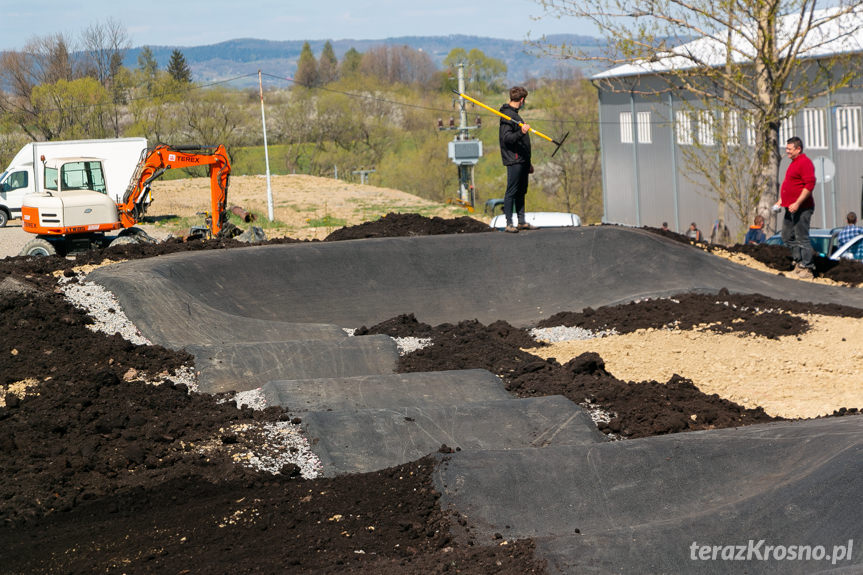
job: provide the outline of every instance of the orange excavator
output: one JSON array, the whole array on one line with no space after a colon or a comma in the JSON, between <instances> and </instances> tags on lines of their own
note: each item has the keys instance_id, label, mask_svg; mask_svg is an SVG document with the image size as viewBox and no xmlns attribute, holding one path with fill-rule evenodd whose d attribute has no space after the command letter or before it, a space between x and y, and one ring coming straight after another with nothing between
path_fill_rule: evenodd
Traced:
<instances>
[{"instance_id":1,"label":"orange excavator","mask_svg":"<svg viewBox=\"0 0 863 575\"><path fill-rule=\"evenodd\" d=\"M44 173L43 191L25 196L22 207L23 230L38 236L26 244L20 255L62 255L95 247L152 240L141 229L133 227L143 218L152 199L150 190L151 183L169 169L209 165L211 198L211 205L206 227L193 228L193 232L203 232L211 236L224 235L230 225L226 221L226 208L230 163L226 149L221 145L215 147L191 146L175 147L161 144L144 151L122 199L115 201L107 195L102 159L82 157L53 159L46 162L43 157ZM117 238L106 238L105 231L122 230Z\"/></svg>"}]
</instances>

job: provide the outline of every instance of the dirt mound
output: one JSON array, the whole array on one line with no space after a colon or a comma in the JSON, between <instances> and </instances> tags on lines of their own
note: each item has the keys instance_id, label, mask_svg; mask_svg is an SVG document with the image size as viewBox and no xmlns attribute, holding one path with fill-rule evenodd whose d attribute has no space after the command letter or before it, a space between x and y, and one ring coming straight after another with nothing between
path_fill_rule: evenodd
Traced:
<instances>
[{"instance_id":1,"label":"dirt mound","mask_svg":"<svg viewBox=\"0 0 863 575\"><path fill-rule=\"evenodd\" d=\"M0 483L0 545L4 558L4 571L20 573L98 572L113 568L118 554L135 560L123 566L124 573L181 572L193 565L197 572L222 572L228 564L237 572L279 572L289 565L292 572L436 573L450 561L479 573L540 573L528 541L505 547L475 547L451 541L450 525L436 504L438 495L431 486L432 461L422 460L381 472L333 479L301 480L291 468L275 476L238 465L236 453L252 452L266 437L247 430L292 418L279 407L255 412L221 396L190 394L183 385L144 383L191 362L191 356L156 346L141 346L88 330L89 319L54 292L45 293L16 280L0 291L0 330L16 338L5 338L0 360L4 392L0 413L0 465L7 480Z\"/></svg>"},{"instance_id":2,"label":"dirt mound","mask_svg":"<svg viewBox=\"0 0 863 575\"><path fill-rule=\"evenodd\" d=\"M364 333L381 333L403 337L412 335L432 338L432 345L401 357L398 370L402 372L418 372L439 370L486 369L501 377L509 391L519 397L562 395L577 403L607 412L607 421L598 425L601 431L627 438L641 437L694 430L737 426L779 420L765 414L762 409L749 409L716 396L702 393L691 381L676 376L666 383L651 381L628 383L617 379L605 371L603 359L596 354L584 354L562 365L553 358L545 360L524 350L541 346L527 332L501 321L486 326L476 321L445 324L430 329L424 324L417 324L418 333L409 332L410 322L390 320L366 329ZM639 316L638 323L656 322L665 313L662 307L637 304L627 309L627 316ZM608 319L621 317L615 308L602 308L593 314L600 323L605 324L601 314L608 312ZM805 329L805 325L797 322L796 329Z\"/></svg>"},{"instance_id":3,"label":"dirt mound","mask_svg":"<svg viewBox=\"0 0 863 575\"><path fill-rule=\"evenodd\" d=\"M392 237L490 232L494 230L484 223L467 216L446 219L437 216L429 218L413 213L389 213L378 220L367 222L354 226L340 228L326 237L324 241L334 241L381 237Z\"/></svg>"},{"instance_id":4,"label":"dirt mound","mask_svg":"<svg viewBox=\"0 0 863 575\"><path fill-rule=\"evenodd\" d=\"M812 313L848 317L863 317L863 309L833 304L816 304L774 299L759 295L730 294L725 289L716 295L694 294L682 294L672 298L648 300L615 306L607 306L596 309L586 308L581 312L561 312L539 322L537 327L548 327L559 326L580 327L594 331L613 329L618 333L628 333L643 329L671 328L708 330L723 333L749 333L768 338L800 334L809 327L804 320L788 314Z\"/></svg>"},{"instance_id":5,"label":"dirt mound","mask_svg":"<svg viewBox=\"0 0 863 575\"><path fill-rule=\"evenodd\" d=\"M783 273L792 271L794 267L793 260L789 249L785 246L768 244L737 244L729 247L719 246L713 246L705 242L700 242L696 244L684 235L662 229L644 226L645 230L682 243L697 245L709 251L717 247L732 253L741 253L752 258L770 268ZM863 285L863 263L853 260L846 260L834 261L827 258L815 256L816 276L851 285Z\"/></svg>"},{"instance_id":6,"label":"dirt mound","mask_svg":"<svg viewBox=\"0 0 863 575\"><path fill-rule=\"evenodd\" d=\"M742 253L751 257L771 268L783 272L789 272L793 270L793 261L789 249L783 246L763 244L756 245L740 245L732 246L728 251ZM817 256L815 258L816 273L817 277L824 277L839 282L855 285L863 284L863 263L853 260L844 259L837 261Z\"/></svg>"}]
</instances>

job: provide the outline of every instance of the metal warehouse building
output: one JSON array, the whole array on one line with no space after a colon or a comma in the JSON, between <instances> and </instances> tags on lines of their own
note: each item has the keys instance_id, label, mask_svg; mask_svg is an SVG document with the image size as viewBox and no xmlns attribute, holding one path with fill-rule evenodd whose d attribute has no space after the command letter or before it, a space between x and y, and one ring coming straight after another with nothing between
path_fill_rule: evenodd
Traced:
<instances>
[{"instance_id":1,"label":"metal warehouse building","mask_svg":"<svg viewBox=\"0 0 863 575\"><path fill-rule=\"evenodd\" d=\"M699 144L704 151L715 145L716 120L686 101L691 95L679 90L670 90L662 72L670 70L667 63L636 64L617 67L591 77L598 90L603 178L604 222L659 227L665 221L673 231L684 232L694 220L707 238L719 212L719 201L704 183L700 183L685 162L685 147ZM844 225L847 211L861 211L861 187L863 183L863 87L857 84L816 100L781 124L779 135L781 149L789 137L796 135L803 139L805 152L815 163L819 181L814 192L816 207L812 227L831 227ZM738 145L754 148L755 130L746 121L746 109L729 112L729 124ZM729 209L725 211L726 222L733 236L752 222L739 222ZM863 43L858 39L863 32L852 38L845 38L842 50L847 51L848 41L854 41L853 53L863 54ZM700 39L674 50L699 50L712 40ZM831 55L821 46L818 53L810 53L815 58ZM780 166L780 182L788 163L786 157ZM775 198L771 191L767 193L771 203Z\"/></svg>"}]
</instances>

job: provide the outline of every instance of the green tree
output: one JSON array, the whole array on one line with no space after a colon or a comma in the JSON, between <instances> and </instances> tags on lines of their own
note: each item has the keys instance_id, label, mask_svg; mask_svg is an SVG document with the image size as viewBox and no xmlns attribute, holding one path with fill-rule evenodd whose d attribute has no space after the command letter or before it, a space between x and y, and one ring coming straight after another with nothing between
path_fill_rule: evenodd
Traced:
<instances>
[{"instance_id":1,"label":"green tree","mask_svg":"<svg viewBox=\"0 0 863 575\"><path fill-rule=\"evenodd\" d=\"M172 52L169 63L167 67L167 71L174 80L180 83L191 83L192 79L191 71L182 52L178 49L174 49Z\"/></svg>"},{"instance_id":2,"label":"green tree","mask_svg":"<svg viewBox=\"0 0 863 575\"><path fill-rule=\"evenodd\" d=\"M338 77L338 61L335 55L334 50L330 41L326 41L318 62L318 69L319 81L321 85L325 85L335 81Z\"/></svg>"},{"instance_id":3,"label":"green tree","mask_svg":"<svg viewBox=\"0 0 863 575\"><path fill-rule=\"evenodd\" d=\"M317 63L308 42L304 42L298 61L296 71L294 75L294 80L296 84L309 88L319 86L319 76Z\"/></svg>"},{"instance_id":4,"label":"green tree","mask_svg":"<svg viewBox=\"0 0 863 575\"><path fill-rule=\"evenodd\" d=\"M111 101L110 93L94 78L86 77L70 81L60 80L52 84L43 84L34 88L31 97L32 107L35 112L35 121L36 129L43 139L71 139L104 138L112 135L112 130L104 122L103 110L109 108Z\"/></svg>"},{"instance_id":5,"label":"green tree","mask_svg":"<svg viewBox=\"0 0 863 575\"><path fill-rule=\"evenodd\" d=\"M339 75L342 77L351 77L359 74L362 62L362 54L352 47L344 55L339 70Z\"/></svg>"},{"instance_id":6,"label":"green tree","mask_svg":"<svg viewBox=\"0 0 863 575\"><path fill-rule=\"evenodd\" d=\"M152 51L149 46L144 46L140 51L137 59L138 69L143 80L146 84L148 94L150 94L158 76L159 72L158 64Z\"/></svg>"}]
</instances>

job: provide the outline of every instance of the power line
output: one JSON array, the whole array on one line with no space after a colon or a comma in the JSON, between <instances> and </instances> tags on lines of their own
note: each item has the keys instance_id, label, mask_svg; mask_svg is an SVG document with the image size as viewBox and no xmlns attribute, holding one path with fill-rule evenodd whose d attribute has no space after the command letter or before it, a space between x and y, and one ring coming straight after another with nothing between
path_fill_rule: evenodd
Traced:
<instances>
[{"instance_id":1,"label":"power line","mask_svg":"<svg viewBox=\"0 0 863 575\"><path fill-rule=\"evenodd\" d=\"M297 81L290 77L261 72L262 76L286 82L312 90L342 95L351 98L372 102L382 103L400 107L436 112L438 114L444 114L451 113L451 110L430 106L409 103L378 97L367 93L359 94L323 86L310 86ZM194 84L173 90L127 98L126 103L180 95L221 85L228 84L250 77L257 76L258 71L204 84ZM597 120L559 120L537 118L529 120L534 124L550 123L579 126L589 126L601 124ZM87 104L63 108L49 108L40 110L40 113L45 113L65 111L75 111L104 108L113 105L109 103L100 103L96 104ZM476 113L477 116L497 119L493 115L482 113ZM619 124L616 122L604 122L602 124Z\"/></svg>"}]
</instances>

